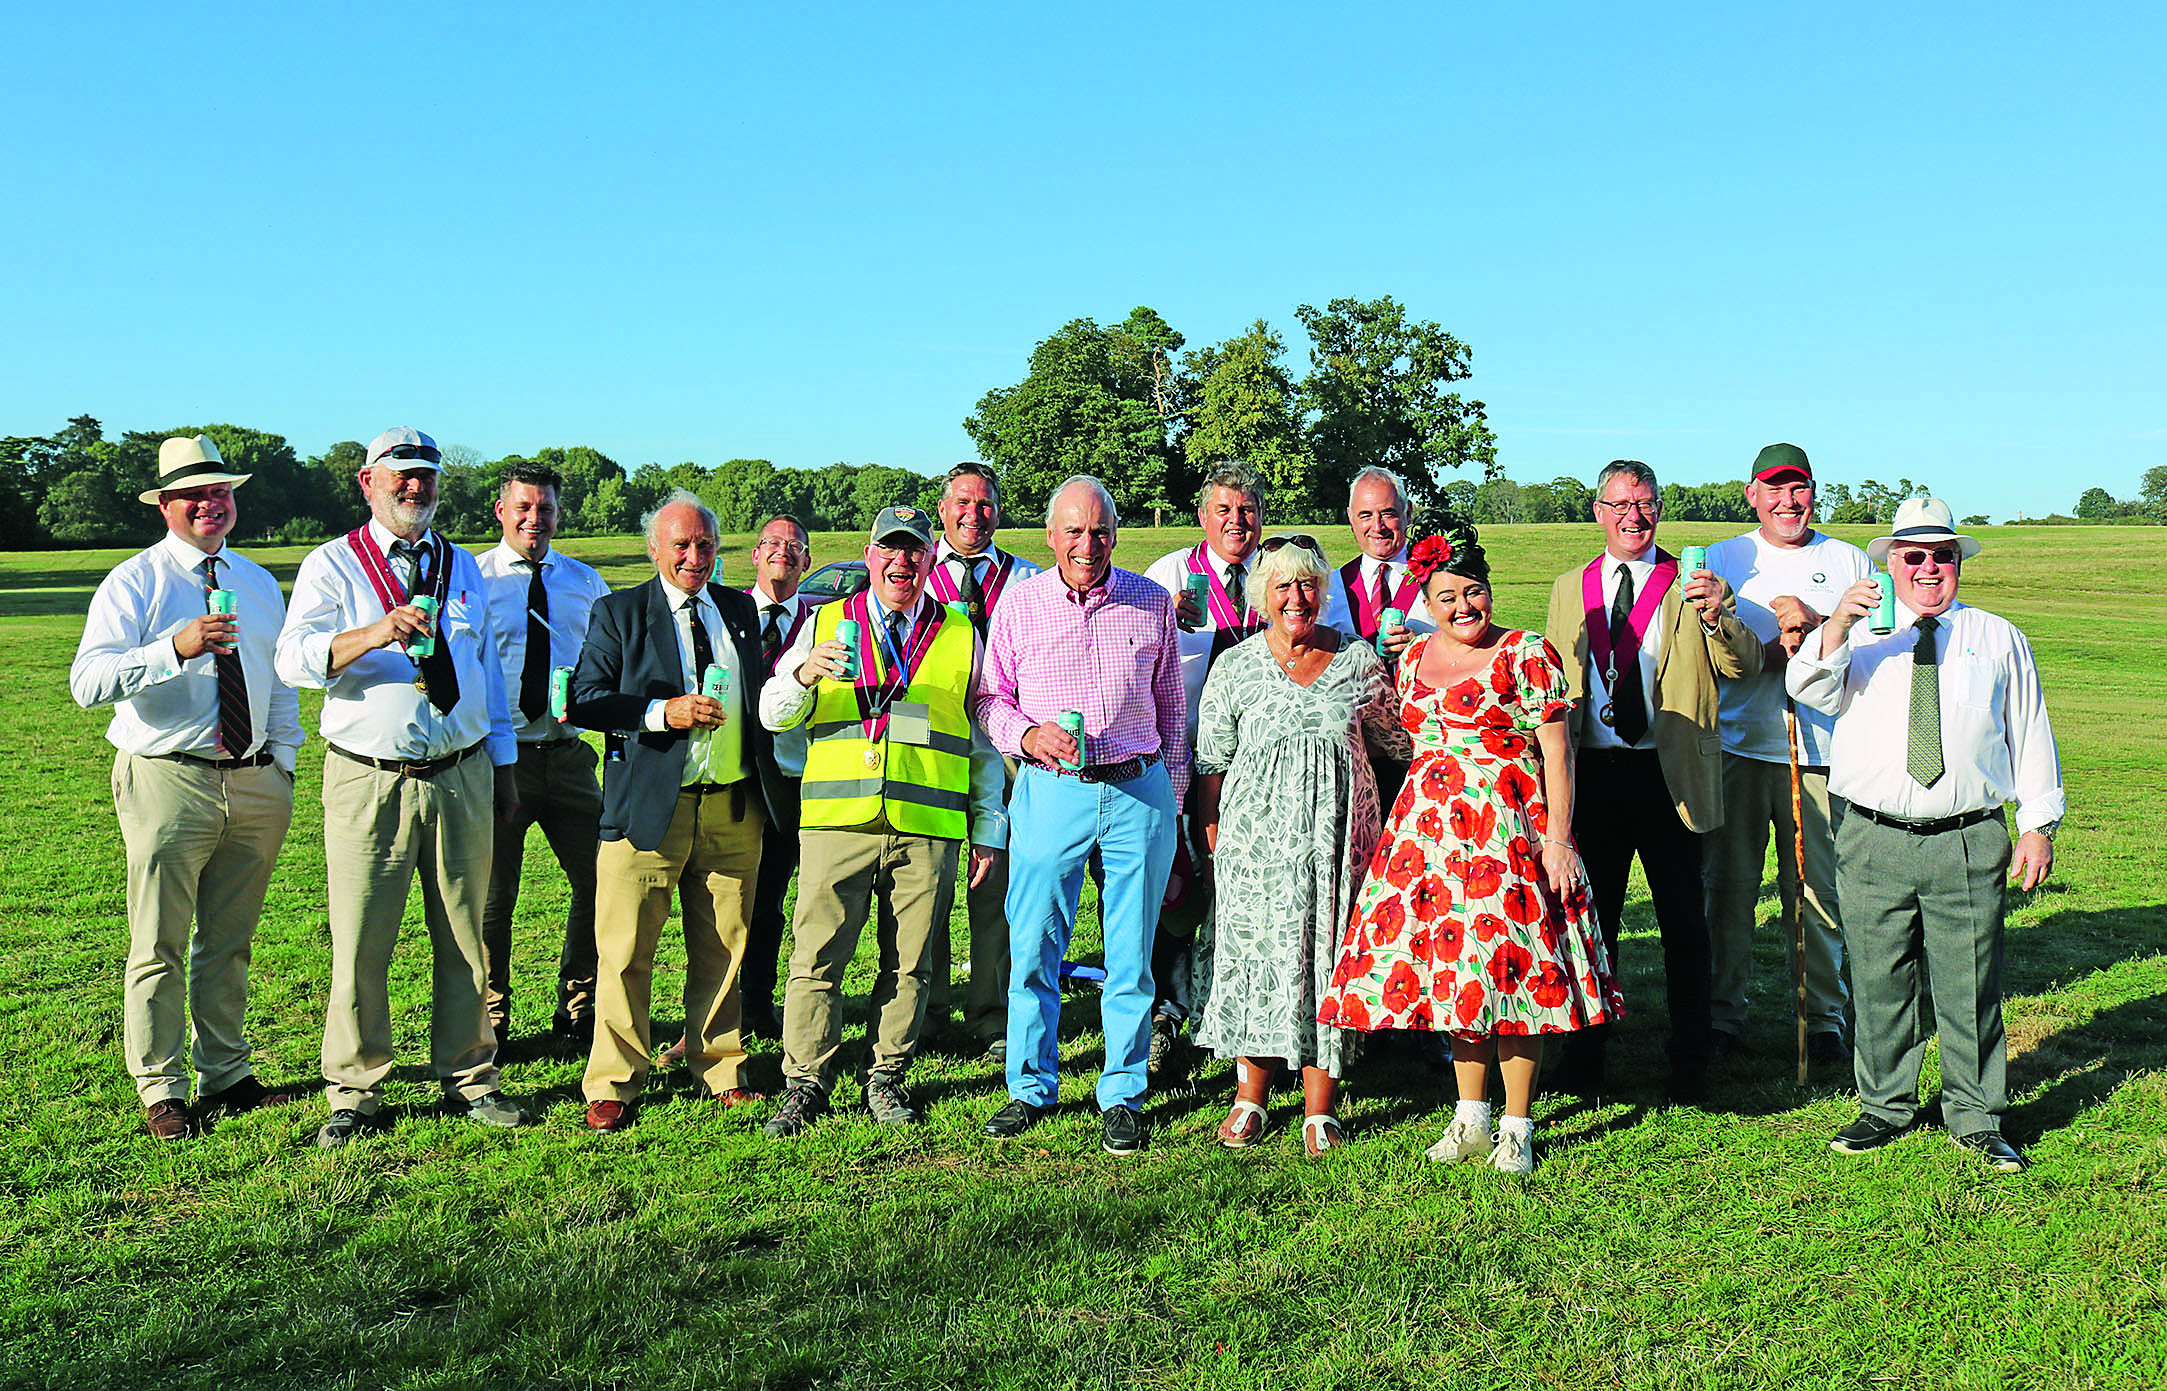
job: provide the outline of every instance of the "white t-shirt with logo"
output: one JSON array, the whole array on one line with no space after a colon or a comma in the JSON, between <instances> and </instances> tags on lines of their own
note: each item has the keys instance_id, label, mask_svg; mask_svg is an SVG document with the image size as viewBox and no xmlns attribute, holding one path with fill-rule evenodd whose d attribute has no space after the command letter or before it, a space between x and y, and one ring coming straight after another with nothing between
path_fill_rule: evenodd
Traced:
<instances>
[{"instance_id":1,"label":"white t-shirt with logo","mask_svg":"<svg viewBox=\"0 0 2167 1391\"><path fill-rule=\"evenodd\" d=\"M1817 531L1807 545L1789 549L1769 544L1757 530L1708 547L1707 566L1737 593L1737 617L1764 643L1778 636L1779 624L1768 603L1777 597L1790 594L1826 618L1849 586L1874 572L1862 549ZM1727 753L1775 763L1788 763L1789 752L1784 717L1784 670L1779 664L1749 678L1721 680L1719 716L1722 749ZM1798 709L1801 765L1826 766L1834 719L1802 705Z\"/></svg>"}]
</instances>

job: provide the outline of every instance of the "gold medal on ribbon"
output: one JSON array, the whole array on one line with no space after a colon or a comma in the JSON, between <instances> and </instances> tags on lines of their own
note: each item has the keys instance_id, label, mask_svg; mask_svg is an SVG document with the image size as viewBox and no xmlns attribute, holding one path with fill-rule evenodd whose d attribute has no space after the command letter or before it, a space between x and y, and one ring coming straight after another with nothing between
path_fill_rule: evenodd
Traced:
<instances>
[{"instance_id":1,"label":"gold medal on ribbon","mask_svg":"<svg viewBox=\"0 0 2167 1391\"><path fill-rule=\"evenodd\" d=\"M881 765L882 757L880 748L876 745L868 747L863 756L863 760L868 769L877 771Z\"/></svg>"}]
</instances>

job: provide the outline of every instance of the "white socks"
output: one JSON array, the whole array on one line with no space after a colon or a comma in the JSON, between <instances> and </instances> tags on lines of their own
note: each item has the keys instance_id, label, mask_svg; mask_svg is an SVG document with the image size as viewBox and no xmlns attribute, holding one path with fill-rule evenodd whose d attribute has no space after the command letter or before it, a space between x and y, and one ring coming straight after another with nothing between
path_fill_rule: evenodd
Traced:
<instances>
[{"instance_id":1,"label":"white socks","mask_svg":"<svg viewBox=\"0 0 2167 1391\"><path fill-rule=\"evenodd\" d=\"M1455 1121L1464 1122L1481 1133L1489 1133L1491 1106L1487 1101L1459 1100L1455 1106Z\"/></svg>"},{"instance_id":2,"label":"white socks","mask_svg":"<svg viewBox=\"0 0 2167 1391\"><path fill-rule=\"evenodd\" d=\"M1509 1114L1501 1117L1499 1121L1499 1133L1506 1135L1516 1135L1525 1141L1532 1138L1533 1122L1531 1117L1514 1116Z\"/></svg>"}]
</instances>

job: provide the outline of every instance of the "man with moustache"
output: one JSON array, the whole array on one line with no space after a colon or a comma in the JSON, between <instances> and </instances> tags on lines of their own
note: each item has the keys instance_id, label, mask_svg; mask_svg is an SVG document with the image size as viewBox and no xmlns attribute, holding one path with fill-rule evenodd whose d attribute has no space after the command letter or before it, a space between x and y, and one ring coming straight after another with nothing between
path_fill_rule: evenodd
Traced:
<instances>
[{"instance_id":1,"label":"man with moustache","mask_svg":"<svg viewBox=\"0 0 2167 1391\"><path fill-rule=\"evenodd\" d=\"M604 802L597 862L597 1023L583 1083L588 1128L609 1133L629 1126L653 1056L650 1011L654 957L677 890L686 942L686 1053L706 1090L724 1109L762 1098L746 1085L740 978L767 823L795 826L769 733L751 715L761 662L758 612L748 595L713 582L720 536L715 514L696 495L679 488L642 520L655 579L597 602L573 680L571 720L605 733ZM703 694L712 669L719 669L720 695Z\"/></svg>"},{"instance_id":2,"label":"man with moustache","mask_svg":"<svg viewBox=\"0 0 2167 1391\"><path fill-rule=\"evenodd\" d=\"M783 776L779 793L790 808L770 821L764 833L759 872L742 974L745 1032L754 1038L779 1039L784 1035L775 1002L781 940L785 924L783 903L799 862L799 842L794 829L797 823L798 780L803 776L807 745L803 726L773 733L774 757ZM782 513L763 522L753 551L754 583L746 592L756 604L759 622L761 665L752 678L763 685L781 666L783 655L796 641L817 606L799 593L799 584L810 566L809 534L795 517Z\"/></svg>"},{"instance_id":3,"label":"man with moustache","mask_svg":"<svg viewBox=\"0 0 2167 1391\"><path fill-rule=\"evenodd\" d=\"M2052 730L2029 643L2009 621L1957 601L1964 565L1982 549L1976 539L1953 531L1951 508L1937 498L1913 498L1900 505L1889 535L1870 541L1865 554L1892 577L1897 610L1894 631L1878 636L1857 626L1879 603L1879 584L1871 577L1853 583L1786 671L1786 688L1799 703L1835 717L1828 785L1838 803L1837 876L1855 997L1854 1069L1862 1114L1830 1141L1837 1153L1861 1154L1897 1139L1915 1124L1926 1031L1922 1016L1929 992L1939 1030L1943 1118L1953 1141L2002 1173L2020 1172L2028 1161L2004 1136L2007 1049L2001 1010L2007 875L2029 892L2048 877L2066 802ZM2013 853L2005 807L2016 806Z\"/></svg>"},{"instance_id":4,"label":"man with moustache","mask_svg":"<svg viewBox=\"0 0 2167 1391\"><path fill-rule=\"evenodd\" d=\"M1012 933L1006 1081L1011 1099L985 1126L994 1138L1014 1138L1035 1125L1057 1101L1060 964L1072 932L1086 864L1095 857L1103 869L1101 910L1106 976L1100 1002L1106 1045L1098 1092L1105 1151L1133 1155L1148 1143L1141 1101L1147 1088L1153 990L1151 941L1172 860L1181 798L1189 780L1190 755L1173 603L1162 587L1111 565L1119 521L1112 498L1097 480L1078 475L1055 490L1048 507L1048 538L1055 570L1016 584L994 620L975 717L998 749L1025 762L1012 797L1010 886L1005 908ZM1071 711L1082 720L1080 743L1059 722Z\"/></svg>"},{"instance_id":5,"label":"man with moustache","mask_svg":"<svg viewBox=\"0 0 2167 1391\"><path fill-rule=\"evenodd\" d=\"M1004 855L1007 835L1002 761L969 718L983 652L970 622L925 594L933 559L931 520L921 509L896 505L877 514L864 555L870 582L866 592L823 607L798 637L760 693L761 722L774 731L806 725L809 739L801 797L801 878L784 1015L784 1071L789 1090L765 1132L776 1139L799 1134L828 1109L842 1033L836 998L866 922L877 907L878 969L871 996L865 1105L876 1123L909 1124L920 1118L903 1085L923 1024L933 941L951 914L960 848L968 840L971 885L980 884ZM846 644L838 626L847 619L859 630Z\"/></svg>"},{"instance_id":6,"label":"man with moustache","mask_svg":"<svg viewBox=\"0 0 2167 1391\"><path fill-rule=\"evenodd\" d=\"M1174 597L1186 711L1186 740L1193 740L1202 688L1212 663L1223 653L1264 628L1266 619L1248 605L1246 583L1262 538L1265 499L1261 478L1244 462L1228 460L1212 465L1202 481L1197 517L1205 538L1197 546L1174 551L1154 562L1144 574ZM1187 1073L1179 1031L1189 1015L1192 998L1191 968L1194 932L1204 915L1204 897L1209 893L1208 862L1194 818L1184 818L1172 880L1175 887L1154 943L1152 966L1158 992L1153 1021L1150 1070L1154 1078L1176 1085ZM1205 578L1205 600L1200 604L1189 587L1191 574Z\"/></svg>"},{"instance_id":7,"label":"man with moustache","mask_svg":"<svg viewBox=\"0 0 2167 1391\"><path fill-rule=\"evenodd\" d=\"M944 479L936 511L942 530L927 588L934 598L945 604L963 604L981 641L987 633L992 615L1009 584L1040 573L1040 566L997 548L994 540L1000 519L998 481L985 465L966 461L952 468ZM963 1004L963 1028L974 1043L996 1061L1005 1061L1008 972L1008 927L1002 907L1007 888L1006 857L997 858L982 880L967 889L970 977ZM926 1035L931 1038L949 1019L952 943L944 920L935 940ZM1014 777L1014 767L1004 765L1004 805Z\"/></svg>"},{"instance_id":8,"label":"man with moustache","mask_svg":"<svg viewBox=\"0 0 2167 1391\"><path fill-rule=\"evenodd\" d=\"M538 823L570 886L570 901L559 962L553 1030L561 1039L591 1042L595 982L594 863L601 808L596 755L576 728L550 711L551 672L576 664L594 603L610 591L594 569L552 547L560 522L560 475L548 466L518 461L505 468L495 509L503 539L478 559L518 743L518 813L496 833L489 891L483 914L483 939L488 958L487 1009L500 1049L510 1037L512 921L519 895L527 829Z\"/></svg>"},{"instance_id":9,"label":"man with moustache","mask_svg":"<svg viewBox=\"0 0 2167 1391\"><path fill-rule=\"evenodd\" d=\"M1363 643L1377 645L1383 610L1396 608L1403 617L1399 625L1384 632L1382 651L1393 663L1417 633L1434 631L1418 584L1407 574L1410 507L1398 475L1377 466L1362 469L1353 479L1346 514L1359 553L1332 575L1322 622ZM1371 757L1381 806L1389 817L1409 765L1388 758Z\"/></svg>"},{"instance_id":10,"label":"man with moustache","mask_svg":"<svg viewBox=\"0 0 2167 1391\"><path fill-rule=\"evenodd\" d=\"M430 1052L446 1112L500 1128L523 1125L528 1117L500 1092L496 1041L485 1007L486 961L480 926L490 875L494 820L517 817L516 744L481 574L473 557L432 530L441 456L433 438L410 427L394 427L370 441L358 479L372 516L362 527L309 553L300 567L276 653L277 673L290 684L325 690L321 729L327 744L322 790L333 967L321 1060L331 1114L316 1143L337 1149L379 1125L383 1083L394 1063L388 973L410 887L419 874L433 957Z\"/></svg>"},{"instance_id":11,"label":"man with moustache","mask_svg":"<svg viewBox=\"0 0 2167 1391\"><path fill-rule=\"evenodd\" d=\"M1708 548L1707 568L1733 589L1738 617L1762 643L1762 672L1721 682L1723 824L1707 836L1706 899L1712 946L1711 1043L1717 1055L1733 1050L1745 1026L1755 915L1770 828L1775 827L1779 886L1786 923L1801 890L1797 844L1804 841L1803 905L1809 1059L1823 1065L1843 1062L1847 1009L1828 789L1827 746L1834 721L1809 707L1795 712L1801 826L1793 819L1789 780L1793 751L1783 687L1783 668L1850 585L1872 573L1860 549L1813 529L1814 478L1804 450L1781 442L1760 450L1743 491L1759 522L1757 529Z\"/></svg>"},{"instance_id":12,"label":"man with moustache","mask_svg":"<svg viewBox=\"0 0 2167 1391\"><path fill-rule=\"evenodd\" d=\"M1723 822L1717 677L1749 677L1761 668L1761 645L1738 620L1728 587L1706 569L1681 577L1678 561L1654 543L1661 510L1656 474L1643 462L1618 459L1601 470L1591 511L1606 535L1605 553L1555 581L1544 632L1567 658L1566 671L1578 775L1572 831L1586 865L1613 965L1618 961L1620 921L1632 857L1640 855L1661 934L1670 1020L1670 1094L1676 1103L1697 1104L1704 1098L1711 973L1702 876L1702 836ZM1592 1096L1603 1091L1608 1024L1570 1034L1549 1084L1554 1089Z\"/></svg>"},{"instance_id":13,"label":"man with moustache","mask_svg":"<svg viewBox=\"0 0 2167 1391\"><path fill-rule=\"evenodd\" d=\"M302 738L296 693L276 676L272 652L285 607L277 582L266 570L224 545L237 519L234 490L251 475L229 471L209 436L167 438L159 448L159 485L139 495L161 513L167 536L116 566L96 589L70 674L70 692L82 708L114 707L106 738L117 748L111 787L126 850L129 939L124 991L124 1052L153 1138L178 1141L215 1118L293 1099L256 1079L243 1031L251 947L274 865L291 818L294 759ZM189 1108L189 1062L182 1056L192 1020L197 1104Z\"/></svg>"}]
</instances>

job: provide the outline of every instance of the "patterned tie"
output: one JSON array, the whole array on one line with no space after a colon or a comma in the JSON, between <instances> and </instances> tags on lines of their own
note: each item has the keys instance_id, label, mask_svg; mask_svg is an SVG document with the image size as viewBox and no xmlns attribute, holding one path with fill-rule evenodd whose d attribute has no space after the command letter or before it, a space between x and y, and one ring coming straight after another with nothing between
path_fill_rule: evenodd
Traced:
<instances>
[{"instance_id":1,"label":"patterned tie","mask_svg":"<svg viewBox=\"0 0 2167 1391\"><path fill-rule=\"evenodd\" d=\"M245 678L237 648L230 652L213 652L219 712L218 744L229 758L244 757L252 741L252 721ZM204 560L206 600L208 606L210 593L219 588L216 572L219 557L211 556Z\"/></svg>"},{"instance_id":2,"label":"patterned tie","mask_svg":"<svg viewBox=\"0 0 2167 1391\"><path fill-rule=\"evenodd\" d=\"M713 649L706 628L702 622L697 600L688 600L685 607L690 623L693 654L693 680L692 693L698 693L701 689L707 669L714 661Z\"/></svg>"},{"instance_id":3,"label":"patterned tie","mask_svg":"<svg viewBox=\"0 0 2167 1391\"><path fill-rule=\"evenodd\" d=\"M765 662L771 671L779 659L782 648L780 621L785 607L779 603L771 603L765 607L765 621L762 632L762 653Z\"/></svg>"},{"instance_id":4,"label":"patterned tie","mask_svg":"<svg viewBox=\"0 0 2167 1391\"><path fill-rule=\"evenodd\" d=\"M1918 636L1914 647L1908 729L1908 772L1921 787L1931 787L1944 773L1944 758L1942 749L1937 655L1934 635L1939 623L1935 616L1920 617L1916 625Z\"/></svg>"},{"instance_id":5,"label":"patterned tie","mask_svg":"<svg viewBox=\"0 0 2167 1391\"><path fill-rule=\"evenodd\" d=\"M1647 733L1648 721L1641 670L1637 650L1626 659L1622 649L1630 636L1630 616L1635 602L1635 586L1630 567L1621 563L1618 567L1619 583L1609 616L1612 659L1619 667L1616 683L1610 691L1615 730L1626 745L1638 745Z\"/></svg>"},{"instance_id":6,"label":"patterned tie","mask_svg":"<svg viewBox=\"0 0 2167 1391\"><path fill-rule=\"evenodd\" d=\"M1378 628L1382 629L1382 613L1390 603L1390 563L1379 563L1376 575L1375 589L1372 598L1372 612L1376 619Z\"/></svg>"},{"instance_id":7,"label":"patterned tie","mask_svg":"<svg viewBox=\"0 0 2167 1391\"><path fill-rule=\"evenodd\" d=\"M982 638L985 634L988 620L984 600L984 594L978 576L978 559L973 557L958 557L964 565L964 579L959 591L961 597L968 607L971 622L975 630Z\"/></svg>"},{"instance_id":8,"label":"patterned tie","mask_svg":"<svg viewBox=\"0 0 2167 1391\"><path fill-rule=\"evenodd\" d=\"M1246 567L1239 563L1232 563L1226 569L1226 589L1229 603L1237 615L1237 625L1246 619L1245 609L1245 589Z\"/></svg>"},{"instance_id":9,"label":"patterned tie","mask_svg":"<svg viewBox=\"0 0 2167 1391\"><path fill-rule=\"evenodd\" d=\"M418 664L429 704L442 715L448 715L458 703L460 692L457 674L444 624L444 615L440 608L433 621L435 640L428 655L421 658ZM433 587L433 578L424 569L423 557L430 553L426 547L409 547L414 579L409 588L410 594L430 591Z\"/></svg>"},{"instance_id":10,"label":"patterned tie","mask_svg":"<svg viewBox=\"0 0 2167 1391\"><path fill-rule=\"evenodd\" d=\"M541 719L548 710L548 688L551 668L550 635L544 624L549 611L541 561L523 561L533 571L527 597L526 643L521 682L520 707L522 713L529 722Z\"/></svg>"}]
</instances>

